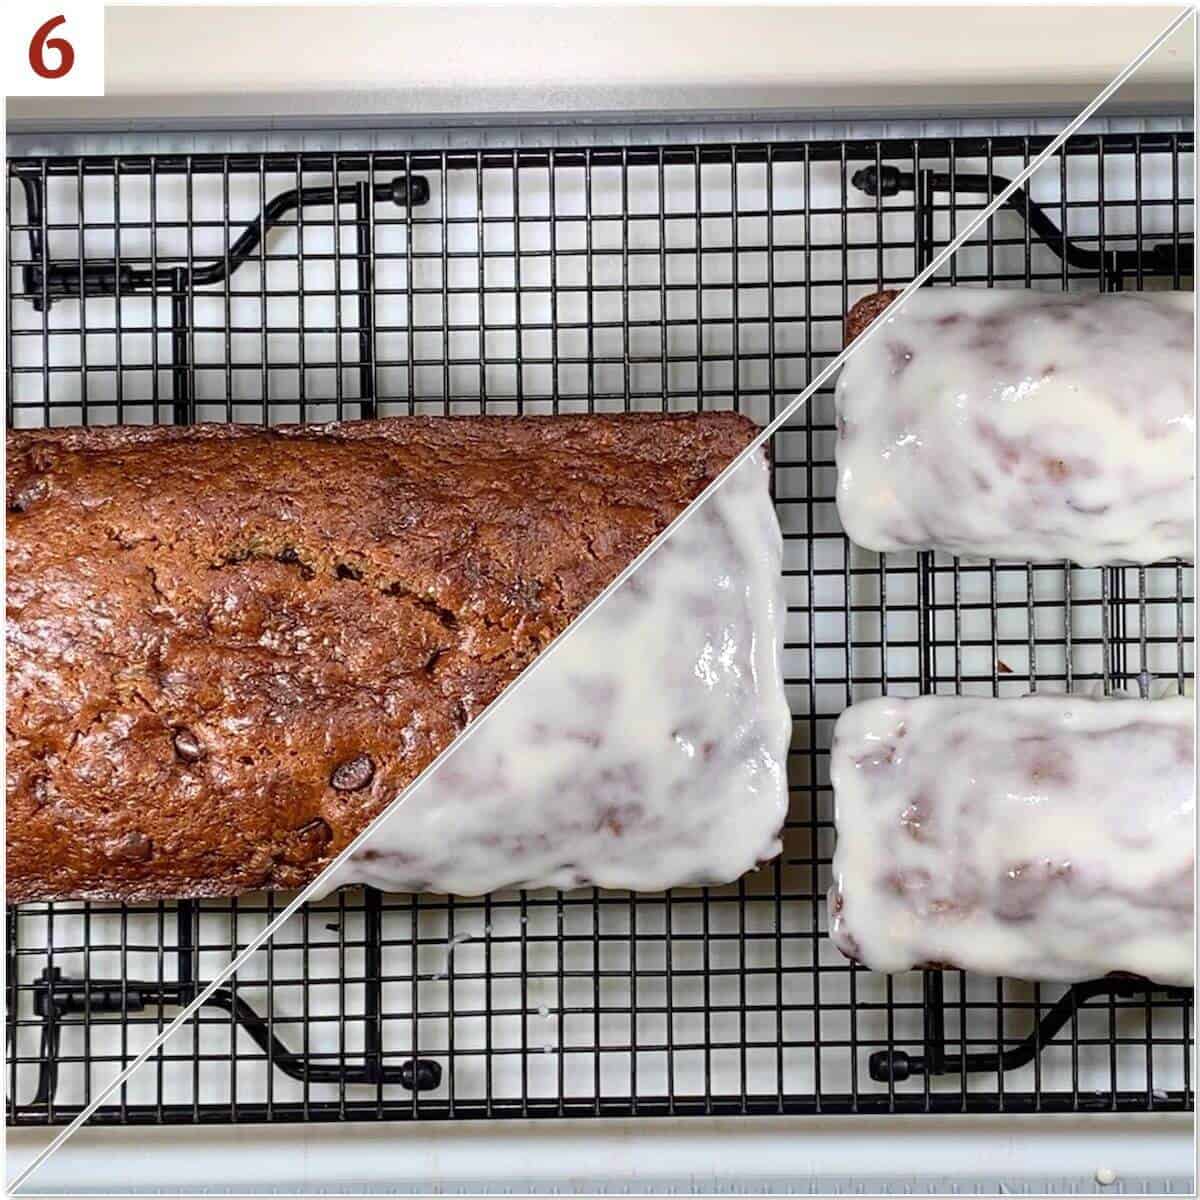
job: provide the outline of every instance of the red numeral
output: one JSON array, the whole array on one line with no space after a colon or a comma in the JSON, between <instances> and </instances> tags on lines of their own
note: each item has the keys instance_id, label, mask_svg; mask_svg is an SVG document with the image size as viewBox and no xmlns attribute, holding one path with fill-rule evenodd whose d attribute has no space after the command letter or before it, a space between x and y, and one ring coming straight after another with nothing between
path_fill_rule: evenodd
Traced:
<instances>
[{"instance_id":1,"label":"red numeral","mask_svg":"<svg viewBox=\"0 0 1200 1200\"><path fill-rule=\"evenodd\" d=\"M39 77L47 79L57 79L63 77L72 69L75 59L75 52L70 42L63 38L50 38L49 34L59 26L65 23L66 17L60 14L43 23L34 34L29 47L28 57L31 68ZM48 66L45 60L46 49L57 51L59 58L59 64L52 68Z\"/></svg>"}]
</instances>

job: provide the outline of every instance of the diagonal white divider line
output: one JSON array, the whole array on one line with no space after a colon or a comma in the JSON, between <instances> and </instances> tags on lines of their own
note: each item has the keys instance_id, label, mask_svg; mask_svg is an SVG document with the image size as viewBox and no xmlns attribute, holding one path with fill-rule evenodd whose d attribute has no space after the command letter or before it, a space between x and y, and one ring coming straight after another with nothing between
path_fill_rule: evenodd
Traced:
<instances>
[{"instance_id":1,"label":"diagonal white divider line","mask_svg":"<svg viewBox=\"0 0 1200 1200\"><path fill-rule=\"evenodd\" d=\"M49 1157L146 1061L306 902L322 889L322 882L396 813L410 794L460 748L482 726L590 615L669 538L742 463L759 450L816 392L840 368L853 351L877 333L880 323L876 321L860 334L797 395L661 533L551 642L514 682L402 791L400 795L225 966L119 1075L95 1095L81 1111L7 1186L12 1193ZM1003 206L1010 196L1059 150L1068 138L1098 111L1175 31L1194 15L1190 7L1181 11L1058 135L909 282L887 309L894 314L961 246Z\"/></svg>"}]
</instances>

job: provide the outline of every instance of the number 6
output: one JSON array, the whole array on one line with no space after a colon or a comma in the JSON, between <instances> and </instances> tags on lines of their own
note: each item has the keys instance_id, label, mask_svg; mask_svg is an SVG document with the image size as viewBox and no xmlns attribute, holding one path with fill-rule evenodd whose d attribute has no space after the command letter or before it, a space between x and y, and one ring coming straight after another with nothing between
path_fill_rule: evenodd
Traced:
<instances>
[{"instance_id":1,"label":"number 6","mask_svg":"<svg viewBox=\"0 0 1200 1200\"><path fill-rule=\"evenodd\" d=\"M28 55L30 65L35 74L44 79L57 79L63 77L72 69L75 59L75 52L70 42L63 38L49 38L49 34L67 19L61 14L48 20L37 29L30 43ZM47 65L44 56L47 49L57 50L60 58L59 64L52 69Z\"/></svg>"}]
</instances>

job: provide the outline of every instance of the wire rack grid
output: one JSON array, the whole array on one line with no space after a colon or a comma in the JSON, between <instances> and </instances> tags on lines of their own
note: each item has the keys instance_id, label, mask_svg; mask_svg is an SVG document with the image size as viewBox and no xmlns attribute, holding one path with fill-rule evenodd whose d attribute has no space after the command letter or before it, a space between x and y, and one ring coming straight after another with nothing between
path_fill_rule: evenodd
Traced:
<instances>
[{"instance_id":1,"label":"wire rack grid","mask_svg":"<svg viewBox=\"0 0 1200 1200\"><path fill-rule=\"evenodd\" d=\"M775 438L773 491L785 537L787 689L793 712L792 802L782 858L732 886L650 896L608 892L504 893L474 901L347 890L307 908L95 1115L109 1123L768 1113L1150 1110L1190 1109L1191 994L1110 981L1068 989L949 973L883 978L850 966L826 942L823 899L834 840L827 754L834 720L848 703L882 693L959 692L992 695L1185 683L1192 678L1192 568L1174 562L1133 570L961 562L933 554L876 556L849 545L835 518L832 395L823 391ZM10 428L69 423L320 420L406 413L738 409L764 422L840 350L843 312L863 293L905 280L1045 144L1031 136L525 149L10 158L7 406ZM270 894L223 902L34 904L8 910L9 1123L62 1124L283 906ZM1082 290L1191 286L1192 135L1178 132L1080 136L953 259L938 282Z\"/></svg>"}]
</instances>

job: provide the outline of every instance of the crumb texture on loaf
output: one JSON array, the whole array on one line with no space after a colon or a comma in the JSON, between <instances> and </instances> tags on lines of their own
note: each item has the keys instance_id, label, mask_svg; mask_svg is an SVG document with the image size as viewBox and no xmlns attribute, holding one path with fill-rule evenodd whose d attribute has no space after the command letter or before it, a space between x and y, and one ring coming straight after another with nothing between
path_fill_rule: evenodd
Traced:
<instances>
[{"instance_id":1,"label":"crumb texture on loaf","mask_svg":"<svg viewBox=\"0 0 1200 1200\"><path fill-rule=\"evenodd\" d=\"M219 895L303 885L443 749L752 438L755 426L733 413L536 418L404 418L309 427L131 427L10 432L8 439L8 886L8 901L63 897L135 899Z\"/></svg>"},{"instance_id":2,"label":"crumb texture on loaf","mask_svg":"<svg viewBox=\"0 0 1200 1200\"><path fill-rule=\"evenodd\" d=\"M831 754L837 838L829 903L831 939L848 956L877 971L898 972L928 965L1034 980L1080 982L1117 971L1188 987L1193 975L1194 817L1194 701L1183 697L1153 700L1046 695L1007 699L926 695L915 699L878 698L851 706L837 721Z\"/></svg>"}]
</instances>

